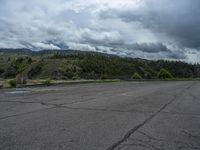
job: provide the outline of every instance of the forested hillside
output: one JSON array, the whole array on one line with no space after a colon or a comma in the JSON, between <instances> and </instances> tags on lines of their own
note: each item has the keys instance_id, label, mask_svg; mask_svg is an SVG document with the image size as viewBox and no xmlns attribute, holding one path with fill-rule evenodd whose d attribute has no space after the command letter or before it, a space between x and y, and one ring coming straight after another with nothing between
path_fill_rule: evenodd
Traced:
<instances>
[{"instance_id":1,"label":"forested hillside","mask_svg":"<svg viewBox=\"0 0 200 150\"><path fill-rule=\"evenodd\" d=\"M120 57L106 54L91 52L86 52L70 50L63 51L49 50L34 52L30 50L26 49L17 49L13 50L9 49L0 49L0 77L6 79L15 78L20 75L29 79L53 79L57 80L80 79L129 79L134 78L134 74L142 79L150 79L163 78L158 75L161 70L170 74L169 78L196 78L200 77L200 65L188 64L184 62L172 61L165 61L161 60L157 61L153 61L141 59L125 58Z\"/></svg>"}]
</instances>

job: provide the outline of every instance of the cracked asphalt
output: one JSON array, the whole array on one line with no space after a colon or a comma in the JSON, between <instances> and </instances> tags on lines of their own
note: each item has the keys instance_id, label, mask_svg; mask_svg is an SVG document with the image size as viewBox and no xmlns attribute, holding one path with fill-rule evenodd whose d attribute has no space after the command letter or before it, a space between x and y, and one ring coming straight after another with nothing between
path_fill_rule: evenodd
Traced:
<instances>
[{"instance_id":1,"label":"cracked asphalt","mask_svg":"<svg viewBox=\"0 0 200 150\"><path fill-rule=\"evenodd\" d=\"M180 82L127 82L115 83L83 84L32 88L20 89L0 90L0 150L200 150L200 82L196 81L182 81Z\"/></svg>"}]
</instances>

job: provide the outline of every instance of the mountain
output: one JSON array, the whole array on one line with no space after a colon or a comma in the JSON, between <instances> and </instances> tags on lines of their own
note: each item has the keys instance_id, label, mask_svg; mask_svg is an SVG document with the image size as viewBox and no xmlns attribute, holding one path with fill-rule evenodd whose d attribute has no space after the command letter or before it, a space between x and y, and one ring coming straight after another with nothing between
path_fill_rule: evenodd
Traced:
<instances>
[{"instance_id":1,"label":"mountain","mask_svg":"<svg viewBox=\"0 0 200 150\"><path fill-rule=\"evenodd\" d=\"M112 55L103 53L95 52L88 51L72 50L73 49L61 50L47 49L38 51L34 51L29 49L21 48L14 49L8 48L0 48L0 54L5 55L9 55L7 54L12 55L12 54L15 55L20 55L37 56L49 55L56 54L64 55L77 54L98 54L110 56L114 56L116 55Z\"/></svg>"}]
</instances>

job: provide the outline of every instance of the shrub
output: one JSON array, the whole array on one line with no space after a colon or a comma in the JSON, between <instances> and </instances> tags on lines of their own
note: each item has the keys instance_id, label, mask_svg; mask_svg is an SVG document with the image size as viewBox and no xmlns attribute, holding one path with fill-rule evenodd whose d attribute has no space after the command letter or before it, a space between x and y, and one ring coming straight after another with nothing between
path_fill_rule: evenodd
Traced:
<instances>
[{"instance_id":1,"label":"shrub","mask_svg":"<svg viewBox=\"0 0 200 150\"><path fill-rule=\"evenodd\" d=\"M9 78L14 78L17 74L17 69L14 67L13 66L9 66L9 67L5 69L4 76L4 78L8 79Z\"/></svg>"},{"instance_id":2,"label":"shrub","mask_svg":"<svg viewBox=\"0 0 200 150\"><path fill-rule=\"evenodd\" d=\"M42 83L48 86L50 86L50 85L52 81L49 79L47 80L42 81Z\"/></svg>"},{"instance_id":3,"label":"shrub","mask_svg":"<svg viewBox=\"0 0 200 150\"><path fill-rule=\"evenodd\" d=\"M4 69L0 68L0 75L4 73Z\"/></svg>"},{"instance_id":4,"label":"shrub","mask_svg":"<svg viewBox=\"0 0 200 150\"><path fill-rule=\"evenodd\" d=\"M32 58L28 57L27 56L27 60L28 64L31 64L33 62Z\"/></svg>"},{"instance_id":5,"label":"shrub","mask_svg":"<svg viewBox=\"0 0 200 150\"><path fill-rule=\"evenodd\" d=\"M74 73L72 69L73 68L67 68L64 74L65 74L65 75L68 79L72 79L74 75Z\"/></svg>"},{"instance_id":6,"label":"shrub","mask_svg":"<svg viewBox=\"0 0 200 150\"><path fill-rule=\"evenodd\" d=\"M35 77L40 73L41 73L42 69L41 64L37 64L37 65L31 67L31 68L28 73L28 77L29 79L33 79Z\"/></svg>"},{"instance_id":7,"label":"shrub","mask_svg":"<svg viewBox=\"0 0 200 150\"><path fill-rule=\"evenodd\" d=\"M101 81L102 80L104 80L108 79L108 76L104 74L100 76Z\"/></svg>"},{"instance_id":8,"label":"shrub","mask_svg":"<svg viewBox=\"0 0 200 150\"><path fill-rule=\"evenodd\" d=\"M132 79L139 80L143 79L142 78L137 72L133 74L135 75L132 76Z\"/></svg>"},{"instance_id":9,"label":"shrub","mask_svg":"<svg viewBox=\"0 0 200 150\"><path fill-rule=\"evenodd\" d=\"M10 87L16 87L17 83L16 84L16 80L12 79L14 80L9 80L8 83Z\"/></svg>"},{"instance_id":10,"label":"shrub","mask_svg":"<svg viewBox=\"0 0 200 150\"><path fill-rule=\"evenodd\" d=\"M18 57L15 61L15 62L20 64L21 63L25 60L24 57Z\"/></svg>"},{"instance_id":11,"label":"shrub","mask_svg":"<svg viewBox=\"0 0 200 150\"><path fill-rule=\"evenodd\" d=\"M145 73L144 75L145 79L152 79L153 77L151 73Z\"/></svg>"},{"instance_id":12,"label":"shrub","mask_svg":"<svg viewBox=\"0 0 200 150\"><path fill-rule=\"evenodd\" d=\"M57 69L59 70L54 70L51 74L52 79L57 80L66 79L65 75L64 77L65 72L63 70Z\"/></svg>"},{"instance_id":13,"label":"shrub","mask_svg":"<svg viewBox=\"0 0 200 150\"><path fill-rule=\"evenodd\" d=\"M159 79L173 79L174 78L172 74L168 71L165 69L161 69L157 76Z\"/></svg>"}]
</instances>

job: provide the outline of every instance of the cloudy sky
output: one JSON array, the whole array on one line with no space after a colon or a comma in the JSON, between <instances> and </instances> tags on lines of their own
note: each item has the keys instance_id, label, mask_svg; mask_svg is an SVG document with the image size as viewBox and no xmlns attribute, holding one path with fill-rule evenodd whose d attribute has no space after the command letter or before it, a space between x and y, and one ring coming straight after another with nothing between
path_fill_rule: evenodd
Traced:
<instances>
[{"instance_id":1,"label":"cloudy sky","mask_svg":"<svg viewBox=\"0 0 200 150\"><path fill-rule=\"evenodd\" d=\"M95 51L104 52L123 56L138 57L149 59L162 59L183 60L189 62L200 62L200 0L0 0L0 48L30 48L34 50L47 49L73 49Z\"/></svg>"}]
</instances>

